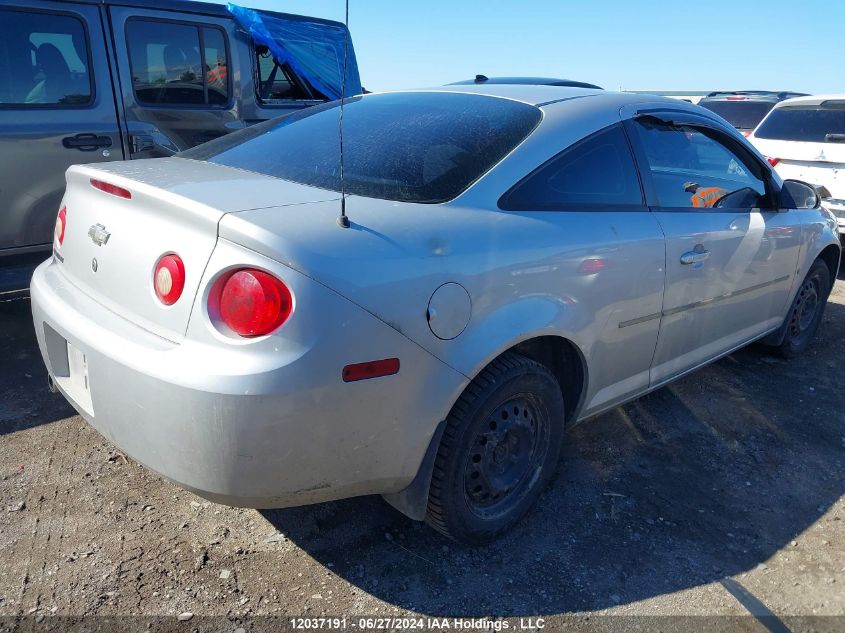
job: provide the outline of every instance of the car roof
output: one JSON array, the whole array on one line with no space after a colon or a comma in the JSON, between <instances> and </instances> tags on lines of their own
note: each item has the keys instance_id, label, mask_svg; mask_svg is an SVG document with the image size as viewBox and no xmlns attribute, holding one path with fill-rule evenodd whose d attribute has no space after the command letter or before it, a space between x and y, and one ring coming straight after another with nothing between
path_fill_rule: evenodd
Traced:
<instances>
[{"instance_id":1,"label":"car roof","mask_svg":"<svg viewBox=\"0 0 845 633\"><path fill-rule=\"evenodd\" d=\"M833 94L810 95L792 98L780 102L774 107L781 107L793 105L819 105L827 101L836 101L845 103L845 93Z\"/></svg>"},{"instance_id":2,"label":"car roof","mask_svg":"<svg viewBox=\"0 0 845 633\"><path fill-rule=\"evenodd\" d=\"M588 97L596 100L606 107L619 107L630 104L647 103L664 103L669 106L681 109L689 108L691 104L679 100L655 95L608 91L598 89L526 84L454 84L446 86L432 87L401 92L432 91L459 93L469 93L509 99L540 107Z\"/></svg>"},{"instance_id":3,"label":"car roof","mask_svg":"<svg viewBox=\"0 0 845 633\"><path fill-rule=\"evenodd\" d=\"M153 9L232 18L225 4L220 4L190 0L73 0L77 4L103 5ZM254 9L266 14L270 14L293 20L304 20L333 25L340 25L344 23L309 16L285 13L261 9ZM245 6L252 8L247 0ZM60 4L69 0L58 0Z\"/></svg>"},{"instance_id":4,"label":"car roof","mask_svg":"<svg viewBox=\"0 0 845 633\"><path fill-rule=\"evenodd\" d=\"M772 101L776 102L793 97L806 96L806 93L793 92L789 91L773 91L751 90L746 90L742 91L719 91L711 92L700 100L703 101Z\"/></svg>"},{"instance_id":5,"label":"car roof","mask_svg":"<svg viewBox=\"0 0 845 633\"><path fill-rule=\"evenodd\" d=\"M483 75L477 75L475 79L465 80L451 83L447 85L498 84L531 85L540 85L565 86L598 89L602 89L598 86L591 83L566 79L542 77L487 77Z\"/></svg>"}]
</instances>

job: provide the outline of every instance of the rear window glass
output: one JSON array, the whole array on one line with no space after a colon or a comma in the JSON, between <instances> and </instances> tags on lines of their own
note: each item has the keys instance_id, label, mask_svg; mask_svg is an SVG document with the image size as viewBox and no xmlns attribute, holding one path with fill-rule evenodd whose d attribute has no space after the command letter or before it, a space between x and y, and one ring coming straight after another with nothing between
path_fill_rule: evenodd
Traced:
<instances>
[{"instance_id":1,"label":"rear window glass","mask_svg":"<svg viewBox=\"0 0 845 633\"><path fill-rule=\"evenodd\" d=\"M797 107L789 106L776 109L766 119L755 132L755 136L759 138L811 142L845 142L845 100L840 105L824 106L811 106Z\"/></svg>"},{"instance_id":2,"label":"rear window glass","mask_svg":"<svg viewBox=\"0 0 845 633\"><path fill-rule=\"evenodd\" d=\"M347 99L343 114L344 185L348 194L399 201L434 203L454 198L497 163L529 134L541 120L540 110L533 106L510 100L479 95L453 93L420 92L377 94ZM340 191L339 102L332 102L296 112L214 140L183 153L179 156L243 169L334 191Z\"/></svg>"},{"instance_id":3,"label":"rear window glass","mask_svg":"<svg viewBox=\"0 0 845 633\"><path fill-rule=\"evenodd\" d=\"M776 104L772 102L739 101L713 101L700 103L701 106L717 114L726 120L737 129L750 130L755 128L765 116Z\"/></svg>"}]
</instances>

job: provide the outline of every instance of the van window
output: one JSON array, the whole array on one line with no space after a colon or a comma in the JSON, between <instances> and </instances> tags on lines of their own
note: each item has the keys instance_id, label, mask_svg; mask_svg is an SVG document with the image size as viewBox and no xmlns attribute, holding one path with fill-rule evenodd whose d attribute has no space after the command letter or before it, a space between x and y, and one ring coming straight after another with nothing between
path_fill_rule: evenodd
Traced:
<instances>
[{"instance_id":1,"label":"van window","mask_svg":"<svg viewBox=\"0 0 845 633\"><path fill-rule=\"evenodd\" d=\"M717 133L707 128L685 125L672 125L646 117L638 120L636 125L648 163L659 206L673 208L746 208L766 206L766 185L759 166L753 168L731 149L721 142Z\"/></svg>"},{"instance_id":2,"label":"van window","mask_svg":"<svg viewBox=\"0 0 845 633\"><path fill-rule=\"evenodd\" d=\"M92 101L93 89L90 73L87 35L82 21L76 17L40 12L11 11L3 9L0 13L0 105L29 106L76 106L88 104Z\"/></svg>"},{"instance_id":3,"label":"van window","mask_svg":"<svg viewBox=\"0 0 845 633\"><path fill-rule=\"evenodd\" d=\"M257 98L262 105L280 105L293 100L305 100L311 98L287 66L278 64L266 46L258 45L255 50L258 80L257 89Z\"/></svg>"},{"instance_id":4,"label":"van window","mask_svg":"<svg viewBox=\"0 0 845 633\"><path fill-rule=\"evenodd\" d=\"M622 126L617 124L590 136L567 149L541 167L503 196L499 207L508 210L553 210L604 207L621 208L641 207L643 203L637 172Z\"/></svg>"},{"instance_id":5,"label":"van window","mask_svg":"<svg viewBox=\"0 0 845 633\"><path fill-rule=\"evenodd\" d=\"M162 105L225 106L229 100L228 56L224 33L219 28L151 20L133 19L127 22L127 39L134 92L139 103Z\"/></svg>"}]
</instances>

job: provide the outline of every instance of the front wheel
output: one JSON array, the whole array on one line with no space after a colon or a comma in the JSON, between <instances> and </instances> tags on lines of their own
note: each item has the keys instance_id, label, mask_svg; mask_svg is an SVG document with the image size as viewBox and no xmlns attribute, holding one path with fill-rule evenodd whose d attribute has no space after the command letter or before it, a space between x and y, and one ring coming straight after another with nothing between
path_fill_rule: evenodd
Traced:
<instances>
[{"instance_id":1,"label":"front wheel","mask_svg":"<svg viewBox=\"0 0 845 633\"><path fill-rule=\"evenodd\" d=\"M779 353L786 357L792 357L806 350L818 330L831 288L830 272L826 264L820 260L815 260L797 292L786 318L784 340L778 348Z\"/></svg>"},{"instance_id":2,"label":"front wheel","mask_svg":"<svg viewBox=\"0 0 845 633\"><path fill-rule=\"evenodd\" d=\"M473 544L489 541L514 525L531 507L552 475L560 455L564 424L564 403L558 382L546 367L521 355L509 352L495 360L468 386L450 413L438 451L430 490L426 520L430 525L448 537L458 541Z\"/></svg>"}]
</instances>

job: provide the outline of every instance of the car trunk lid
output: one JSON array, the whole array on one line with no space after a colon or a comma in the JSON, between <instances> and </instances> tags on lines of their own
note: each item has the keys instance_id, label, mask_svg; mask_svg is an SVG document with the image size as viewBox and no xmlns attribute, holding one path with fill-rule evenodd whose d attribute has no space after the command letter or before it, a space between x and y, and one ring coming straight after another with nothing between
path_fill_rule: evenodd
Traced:
<instances>
[{"instance_id":1,"label":"car trunk lid","mask_svg":"<svg viewBox=\"0 0 845 633\"><path fill-rule=\"evenodd\" d=\"M216 243L220 219L228 212L272 206L298 204L335 197L333 193L231 168L181 159L157 159L97 166L72 166L67 173L67 187L63 203L66 213L65 235L61 245L54 239L55 260L67 278L84 292L117 314L166 339L179 342L183 337L202 275ZM176 253L184 262L185 276L184 290L176 302L167 307L155 296L154 269L160 257ZM92 180L126 190L130 198L105 191L92 184Z\"/></svg>"}]
</instances>

